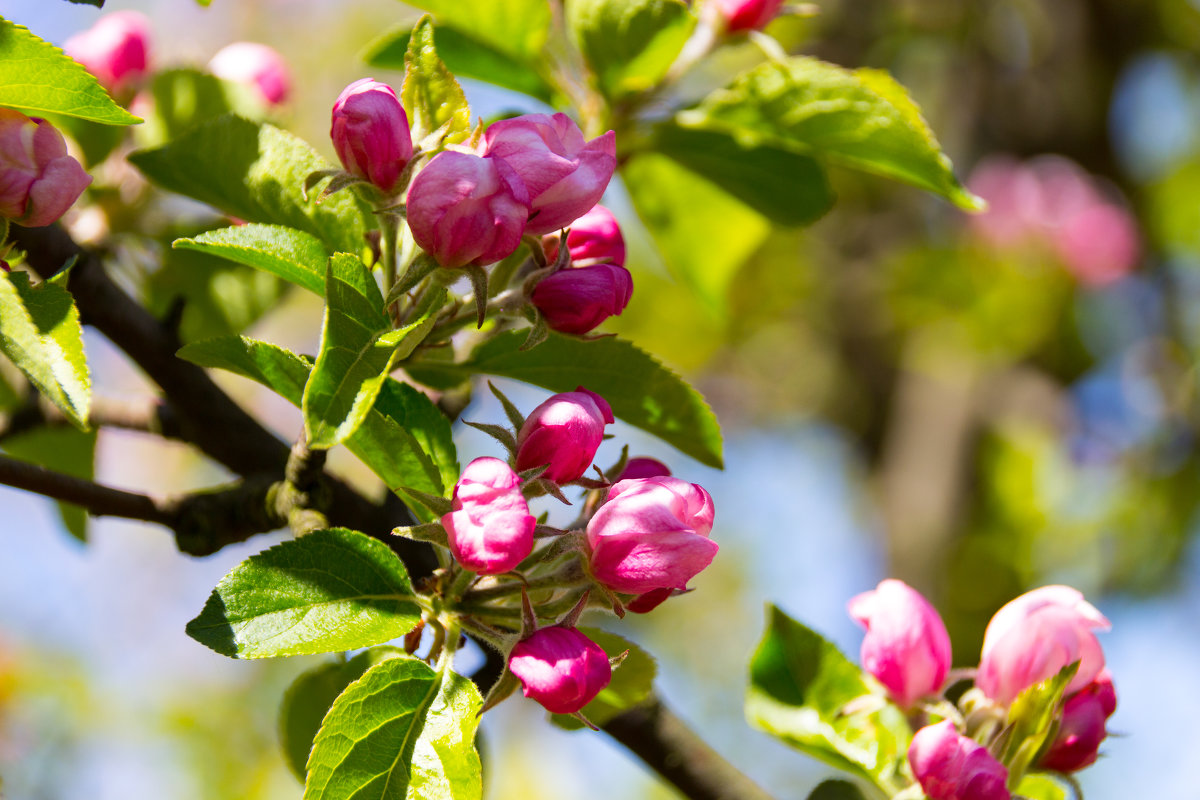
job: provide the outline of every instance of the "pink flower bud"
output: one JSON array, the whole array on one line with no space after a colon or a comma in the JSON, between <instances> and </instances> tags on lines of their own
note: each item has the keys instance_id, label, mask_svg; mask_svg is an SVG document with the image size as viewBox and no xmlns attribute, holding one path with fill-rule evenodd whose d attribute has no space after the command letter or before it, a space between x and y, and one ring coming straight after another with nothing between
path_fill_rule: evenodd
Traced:
<instances>
[{"instance_id":1,"label":"pink flower bud","mask_svg":"<svg viewBox=\"0 0 1200 800\"><path fill-rule=\"evenodd\" d=\"M712 0L713 4L725 22L725 28L729 33L764 28L779 12L784 0Z\"/></svg>"},{"instance_id":2,"label":"pink flower bud","mask_svg":"<svg viewBox=\"0 0 1200 800\"><path fill-rule=\"evenodd\" d=\"M210 61L208 67L212 74L223 79L255 87L268 105L276 106L286 102L290 93L292 80L289 67L281 55L267 45L251 42L237 42L222 48Z\"/></svg>"},{"instance_id":3,"label":"pink flower bud","mask_svg":"<svg viewBox=\"0 0 1200 800\"><path fill-rule=\"evenodd\" d=\"M1107 737L1106 720L1116 709L1116 696L1110 674L1106 668L1097 676L1096 680L1067 699L1056 739L1038 764L1043 768L1063 772L1076 771L1091 764L1096 760L1100 744Z\"/></svg>"},{"instance_id":4,"label":"pink flower bud","mask_svg":"<svg viewBox=\"0 0 1200 800\"><path fill-rule=\"evenodd\" d=\"M597 205L570 224L570 231L567 237L567 244L573 263L609 263L621 266L625 265L626 251L624 239L618 223L611 211L601 205Z\"/></svg>"},{"instance_id":5,"label":"pink flower bud","mask_svg":"<svg viewBox=\"0 0 1200 800\"><path fill-rule=\"evenodd\" d=\"M482 153L491 160L501 159L513 168L528 190L531 207L527 229L529 234L544 234L561 229L585 214L599 201L611 179L616 166L615 134L611 131L587 142L578 126L564 113L551 115L533 114L495 122L485 131Z\"/></svg>"},{"instance_id":6,"label":"pink flower bud","mask_svg":"<svg viewBox=\"0 0 1200 800\"><path fill-rule=\"evenodd\" d=\"M929 800L1010 800L1011 796L1006 787L1007 769L989 753L986 748L969 738L961 735L949 719L921 728L914 736L908 752L908 759L914 775Z\"/></svg>"},{"instance_id":7,"label":"pink flower bud","mask_svg":"<svg viewBox=\"0 0 1200 800\"><path fill-rule=\"evenodd\" d=\"M635 613L644 614L653 610L674 594L674 590L670 588L661 588L640 594L624 604L626 610Z\"/></svg>"},{"instance_id":8,"label":"pink flower bud","mask_svg":"<svg viewBox=\"0 0 1200 800\"><path fill-rule=\"evenodd\" d=\"M1052 677L1069 664L1081 661L1077 673L1066 689L1069 695L1092 682L1104 667L1104 656L1092 629L1108 630L1110 625L1107 619L1083 598L1081 592L1066 586L1045 586L1027 593L1009 602L996 613L986 629L976 684L987 696L1002 704L1009 704L1026 688Z\"/></svg>"},{"instance_id":9,"label":"pink flower bud","mask_svg":"<svg viewBox=\"0 0 1200 800\"><path fill-rule=\"evenodd\" d=\"M514 171L503 160L489 159L454 151L444 151L433 158L411 183L407 198L407 219L415 241L443 267L489 264L503 259L515 251L520 244L529 211L529 193Z\"/></svg>"},{"instance_id":10,"label":"pink flower bud","mask_svg":"<svg viewBox=\"0 0 1200 800\"><path fill-rule=\"evenodd\" d=\"M519 488L520 479L505 462L495 458L483 457L471 461L463 471L455 488L452 511L441 518L452 554L466 568L485 575L499 574L510 571L533 551L535 518L530 514L527 503Z\"/></svg>"},{"instance_id":11,"label":"pink flower bud","mask_svg":"<svg viewBox=\"0 0 1200 800\"><path fill-rule=\"evenodd\" d=\"M365 77L349 85L338 97L332 111L331 138L339 158L347 171L370 182L386 194L393 192L403 169L414 152L406 113L392 87Z\"/></svg>"},{"instance_id":12,"label":"pink flower bud","mask_svg":"<svg viewBox=\"0 0 1200 800\"><path fill-rule=\"evenodd\" d=\"M714 517L712 499L702 487L673 477L623 480L610 487L606 501L588 523L587 532L592 576L617 592L641 594L664 588L685 589L688 581L710 564L719 548L709 539Z\"/></svg>"},{"instance_id":13,"label":"pink flower bud","mask_svg":"<svg viewBox=\"0 0 1200 800\"><path fill-rule=\"evenodd\" d=\"M151 36L149 20L137 11L120 11L103 16L88 30L70 37L63 45L64 51L94 75L104 87L115 92L137 81L147 70Z\"/></svg>"},{"instance_id":14,"label":"pink flower bud","mask_svg":"<svg viewBox=\"0 0 1200 800\"><path fill-rule=\"evenodd\" d=\"M615 422L610 406L602 397L579 386L576 391L554 395L536 408L526 419L517 436L517 470L522 471L549 464L542 476L557 483L564 483L578 479L587 471L603 438L605 425Z\"/></svg>"},{"instance_id":15,"label":"pink flower bud","mask_svg":"<svg viewBox=\"0 0 1200 800\"><path fill-rule=\"evenodd\" d=\"M611 666L606 652L577 629L559 626L540 629L513 647L508 664L510 671L522 682L525 696L537 701L552 713L567 714L577 712L594 699L611 681Z\"/></svg>"},{"instance_id":16,"label":"pink flower bud","mask_svg":"<svg viewBox=\"0 0 1200 800\"><path fill-rule=\"evenodd\" d=\"M647 457L634 457L628 461L624 469L618 477L617 482L629 479L635 479L665 476L671 476L671 471L666 465L655 459Z\"/></svg>"},{"instance_id":17,"label":"pink flower bud","mask_svg":"<svg viewBox=\"0 0 1200 800\"><path fill-rule=\"evenodd\" d=\"M626 268L613 264L597 264L589 266L563 269L541 280L531 294L530 301L543 315L549 328L558 332L580 335L591 331L611 316L621 315L628 303L633 289L632 277Z\"/></svg>"},{"instance_id":18,"label":"pink flower bud","mask_svg":"<svg viewBox=\"0 0 1200 800\"><path fill-rule=\"evenodd\" d=\"M27 227L37 227L52 224L75 202L92 179L75 159L68 155L63 137L49 121L29 117L12 109L0 108L0 216Z\"/></svg>"},{"instance_id":19,"label":"pink flower bud","mask_svg":"<svg viewBox=\"0 0 1200 800\"><path fill-rule=\"evenodd\" d=\"M874 591L865 592L851 599L847 607L852 618L867 629L861 650L862 667L888 688L891 695L900 706L910 709L919 699L939 692L951 666L951 645L948 633L940 616L921 594L899 580L888 579L881 582Z\"/></svg>"},{"instance_id":20,"label":"pink flower bud","mask_svg":"<svg viewBox=\"0 0 1200 800\"><path fill-rule=\"evenodd\" d=\"M1086 286L1103 286L1119 279L1130 272L1136 265L1140 254L1140 239L1136 223L1128 211L1114 204L1099 202L1071 217L1054 233L1054 243L1061 259L1076 279Z\"/></svg>"}]
</instances>

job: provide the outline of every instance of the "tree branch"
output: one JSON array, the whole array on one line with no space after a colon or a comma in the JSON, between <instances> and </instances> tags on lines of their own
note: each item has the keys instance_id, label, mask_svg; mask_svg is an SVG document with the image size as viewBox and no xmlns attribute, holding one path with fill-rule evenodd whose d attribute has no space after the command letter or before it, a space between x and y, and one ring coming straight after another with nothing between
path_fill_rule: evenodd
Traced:
<instances>
[{"instance_id":1,"label":"tree branch","mask_svg":"<svg viewBox=\"0 0 1200 800\"><path fill-rule=\"evenodd\" d=\"M115 516L147 521L170 526L172 519L172 513L149 496L120 490L50 470L41 466L0 455L0 483L82 507L97 516Z\"/></svg>"}]
</instances>

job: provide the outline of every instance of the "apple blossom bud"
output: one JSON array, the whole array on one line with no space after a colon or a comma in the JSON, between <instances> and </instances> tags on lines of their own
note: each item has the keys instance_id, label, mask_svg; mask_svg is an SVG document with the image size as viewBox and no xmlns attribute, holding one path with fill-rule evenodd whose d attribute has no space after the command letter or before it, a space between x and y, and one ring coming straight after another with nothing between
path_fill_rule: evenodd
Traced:
<instances>
[{"instance_id":1,"label":"apple blossom bud","mask_svg":"<svg viewBox=\"0 0 1200 800\"><path fill-rule=\"evenodd\" d=\"M849 615L868 630L861 648L862 667L883 684L900 707L911 708L920 699L938 692L945 680L951 665L951 642L944 624L938 613L920 594L900 580L888 579L881 582L875 590L856 595L848 604Z\"/></svg>"},{"instance_id":2,"label":"apple blossom bud","mask_svg":"<svg viewBox=\"0 0 1200 800\"><path fill-rule=\"evenodd\" d=\"M570 230L566 240L572 262L577 264L606 263L624 266L626 255L626 247L620 227L613 213L603 206L597 205L570 224ZM557 245L547 254L549 259L553 261L557 253Z\"/></svg>"},{"instance_id":3,"label":"apple blossom bud","mask_svg":"<svg viewBox=\"0 0 1200 800\"><path fill-rule=\"evenodd\" d=\"M407 219L415 241L443 267L489 264L503 259L515 251L520 244L529 211L528 192L514 171L503 161L452 151L444 151L433 158L412 182L407 197Z\"/></svg>"},{"instance_id":4,"label":"apple blossom bud","mask_svg":"<svg viewBox=\"0 0 1200 800\"><path fill-rule=\"evenodd\" d=\"M58 220L93 180L75 159L68 155L64 139L55 127L46 120L28 117L12 109L0 108L0 216L27 227L46 226Z\"/></svg>"},{"instance_id":5,"label":"apple blossom bud","mask_svg":"<svg viewBox=\"0 0 1200 800\"><path fill-rule=\"evenodd\" d=\"M508 668L522 683L525 696L538 702L552 713L568 714L577 712L594 699L611 681L611 668L608 656L603 649L575 628L556 626L539 630L515 645L509 655Z\"/></svg>"},{"instance_id":6,"label":"apple blossom bud","mask_svg":"<svg viewBox=\"0 0 1200 800\"><path fill-rule=\"evenodd\" d=\"M671 476L671 471L666 465L655 459L647 457L635 457L628 460L624 468L618 477L617 482L624 480L665 476Z\"/></svg>"},{"instance_id":7,"label":"apple blossom bud","mask_svg":"<svg viewBox=\"0 0 1200 800\"><path fill-rule=\"evenodd\" d=\"M502 160L512 167L528 190L531 206L527 229L529 234L545 234L565 227L589 211L600 199L613 175L616 165L615 135L612 131L586 142L580 128L565 113L551 115L533 114L495 122L485 131L482 152L489 160Z\"/></svg>"},{"instance_id":8,"label":"apple blossom bud","mask_svg":"<svg viewBox=\"0 0 1200 800\"><path fill-rule=\"evenodd\" d=\"M463 471L455 487L452 510L441 518L452 554L466 568L486 576L510 571L532 552L536 520L529 512L527 503L519 488L520 479L505 462L495 458L483 457L471 461Z\"/></svg>"},{"instance_id":9,"label":"apple blossom bud","mask_svg":"<svg viewBox=\"0 0 1200 800\"><path fill-rule=\"evenodd\" d=\"M995 614L986 629L976 684L986 695L999 703L1007 705L1028 687L1052 677L1069 664L1080 660L1079 669L1065 691L1070 694L1091 683L1104 667L1104 656L1092 629L1109 630L1109 621L1073 588L1055 585L1035 589L1009 602Z\"/></svg>"},{"instance_id":10,"label":"apple blossom bud","mask_svg":"<svg viewBox=\"0 0 1200 800\"><path fill-rule=\"evenodd\" d=\"M908 759L915 776L928 800L1010 800L1011 796L1006 787L1007 769L989 753L987 749L973 740L960 734L950 719L924 727L917 731L908 750Z\"/></svg>"},{"instance_id":11,"label":"apple blossom bud","mask_svg":"<svg viewBox=\"0 0 1200 800\"><path fill-rule=\"evenodd\" d=\"M541 280L535 287L529 300L543 315L549 328L558 332L580 335L591 331L611 316L619 316L628 304L633 290L632 277L626 268L613 264L598 264L589 266L563 269Z\"/></svg>"},{"instance_id":12,"label":"apple blossom bud","mask_svg":"<svg viewBox=\"0 0 1200 800\"><path fill-rule=\"evenodd\" d=\"M600 582L615 591L640 595L658 589L685 589L688 581L710 564L720 547L709 539L714 517L712 499L702 487L676 478L666 476L619 481L609 489L606 501L591 519L587 528L591 573Z\"/></svg>"},{"instance_id":13,"label":"apple blossom bud","mask_svg":"<svg viewBox=\"0 0 1200 800\"><path fill-rule=\"evenodd\" d=\"M347 86L337 98L332 111L331 136L335 150L347 171L370 182L386 194L393 193L403 170L414 151L407 116L392 87L365 77Z\"/></svg>"},{"instance_id":14,"label":"apple blossom bud","mask_svg":"<svg viewBox=\"0 0 1200 800\"><path fill-rule=\"evenodd\" d=\"M1093 763L1097 758L1099 746L1107 736L1106 721L1116 709L1116 696L1109 671L1105 668L1093 682L1066 700L1058 733L1050 748L1042 757L1039 764L1041 768L1064 772L1076 771Z\"/></svg>"},{"instance_id":15,"label":"apple blossom bud","mask_svg":"<svg viewBox=\"0 0 1200 800\"><path fill-rule=\"evenodd\" d=\"M94 75L105 88L116 92L137 81L147 70L150 45L150 23L144 15L135 11L120 11L103 16L89 29L67 39L63 46L64 51Z\"/></svg>"},{"instance_id":16,"label":"apple blossom bud","mask_svg":"<svg viewBox=\"0 0 1200 800\"><path fill-rule=\"evenodd\" d=\"M518 434L516 464L519 472L546 464L550 465L541 476L557 483L565 483L581 478L590 466L603 439L604 426L615 422L610 406L602 397L579 386L574 392L556 394L541 404L527 417Z\"/></svg>"},{"instance_id":17,"label":"apple blossom bud","mask_svg":"<svg viewBox=\"0 0 1200 800\"><path fill-rule=\"evenodd\" d=\"M279 53L267 45L251 42L236 42L223 48L209 61L208 68L213 75L226 80L255 87L269 106L276 106L286 102L290 93L292 81L289 66Z\"/></svg>"},{"instance_id":18,"label":"apple blossom bud","mask_svg":"<svg viewBox=\"0 0 1200 800\"><path fill-rule=\"evenodd\" d=\"M670 588L662 588L649 591L638 595L623 605L627 611L641 614L648 613L656 608L668 599L675 591Z\"/></svg>"},{"instance_id":19,"label":"apple blossom bud","mask_svg":"<svg viewBox=\"0 0 1200 800\"><path fill-rule=\"evenodd\" d=\"M783 0L710 0L724 21L725 31L734 32L761 29L777 16L783 4Z\"/></svg>"}]
</instances>

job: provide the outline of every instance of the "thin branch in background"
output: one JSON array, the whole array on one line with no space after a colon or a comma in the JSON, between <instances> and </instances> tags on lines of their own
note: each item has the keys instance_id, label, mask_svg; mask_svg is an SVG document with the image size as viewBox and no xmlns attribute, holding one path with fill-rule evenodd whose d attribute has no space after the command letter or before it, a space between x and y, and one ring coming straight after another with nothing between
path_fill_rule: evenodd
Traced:
<instances>
[{"instance_id":1,"label":"thin branch in background","mask_svg":"<svg viewBox=\"0 0 1200 800\"><path fill-rule=\"evenodd\" d=\"M37 465L0 455L0 483L79 506L96 516L115 516L151 522L170 527L174 521L172 511L149 496L117 489L57 472Z\"/></svg>"}]
</instances>

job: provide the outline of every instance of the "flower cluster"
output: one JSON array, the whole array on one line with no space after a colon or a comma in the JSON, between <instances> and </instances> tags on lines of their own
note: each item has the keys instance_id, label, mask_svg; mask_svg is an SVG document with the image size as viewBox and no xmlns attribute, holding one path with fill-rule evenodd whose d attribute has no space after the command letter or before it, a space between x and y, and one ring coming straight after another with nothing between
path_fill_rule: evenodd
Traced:
<instances>
[{"instance_id":1,"label":"flower cluster","mask_svg":"<svg viewBox=\"0 0 1200 800\"><path fill-rule=\"evenodd\" d=\"M995 614L986 631L974 688L960 698L961 716L934 703L945 689L951 663L950 639L938 613L920 594L900 581L889 579L849 602L849 614L867 630L861 649L862 667L884 687L890 699L914 718L943 717L942 721L922 726L915 734L907 755L913 776L929 800L1009 800L1015 777L1009 771L1028 766L1003 763L996 748L1015 700L1032 687L1056 677L1066 666L1077 665L1056 712L1057 734L1041 748L1035 768L1070 773L1092 764L1106 735L1106 721L1116 708L1116 696L1095 631L1108 629L1108 621L1074 589L1064 586L1044 586L1014 599Z\"/></svg>"}]
</instances>

